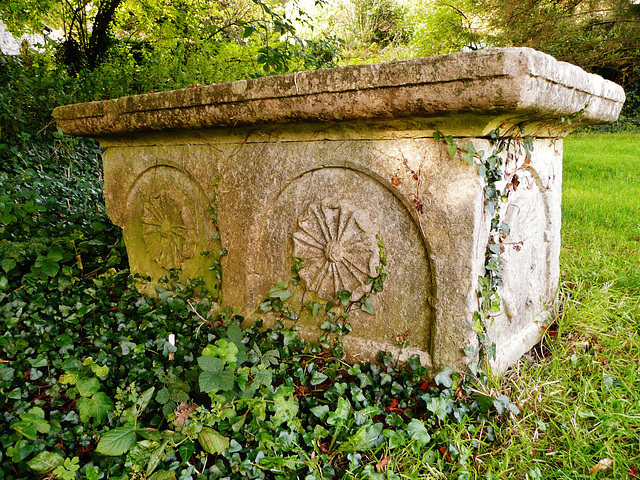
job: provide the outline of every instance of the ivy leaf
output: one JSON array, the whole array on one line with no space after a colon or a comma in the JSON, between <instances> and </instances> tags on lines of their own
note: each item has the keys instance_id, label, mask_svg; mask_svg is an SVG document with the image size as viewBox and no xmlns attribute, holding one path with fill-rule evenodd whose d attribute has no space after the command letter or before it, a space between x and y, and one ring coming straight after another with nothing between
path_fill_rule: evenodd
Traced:
<instances>
[{"instance_id":1,"label":"ivy leaf","mask_svg":"<svg viewBox=\"0 0 640 480\"><path fill-rule=\"evenodd\" d=\"M370 299L366 298L361 301L360 306L361 310L371 315L375 315L375 309Z\"/></svg>"},{"instance_id":2,"label":"ivy leaf","mask_svg":"<svg viewBox=\"0 0 640 480\"><path fill-rule=\"evenodd\" d=\"M222 435L211 428L207 427L203 427L197 438L202 448L207 452L211 454L221 454L230 446L229 438Z\"/></svg>"},{"instance_id":3,"label":"ivy leaf","mask_svg":"<svg viewBox=\"0 0 640 480\"><path fill-rule=\"evenodd\" d=\"M328 377L328 376L318 371L315 371L312 376L310 383L313 386L319 385L323 383Z\"/></svg>"},{"instance_id":4,"label":"ivy leaf","mask_svg":"<svg viewBox=\"0 0 640 480\"><path fill-rule=\"evenodd\" d=\"M464 147L465 152L467 152L473 155L477 154L479 152L477 152L473 143L474 142L469 141Z\"/></svg>"},{"instance_id":5,"label":"ivy leaf","mask_svg":"<svg viewBox=\"0 0 640 480\"><path fill-rule=\"evenodd\" d=\"M447 388L451 388L453 384L453 380L451 376L454 372L451 367L445 366L436 376L434 380L439 385L443 386Z\"/></svg>"},{"instance_id":6,"label":"ivy leaf","mask_svg":"<svg viewBox=\"0 0 640 480\"><path fill-rule=\"evenodd\" d=\"M308 302L307 306L311 312L311 316L314 318L317 316L323 305L319 302L311 301L309 302Z\"/></svg>"},{"instance_id":7,"label":"ivy leaf","mask_svg":"<svg viewBox=\"0 0 640 480\"><path fill-rule=\"evenodd\" d=\"M481 412L486 413L488 412L493 405L494 400L493 397L486 395L479 395L476 397L476 401Z\"/></svg>"},{"instance_id":8,"label":"ivy leaf","mask_svg":"<svg viewBox=\"0 0 640 480\"><path fill-rule=\"evenodd\" d=\"M111 399L103 392L99 392L90 397L83 397L78 400L76 404L80 418L83 423L89 423L90 418L94 418L94 424L97 425L101 424L105 419L108 413L114 410L114 405Z\"/></svg>"},{"instance_id":9,"label":"ivy leaf","mask_svg":"<svg viewBox=\"0 0 640 480\"><path fill-rule=\"evenodd\" d=\"M348 438L338 450L338 452L346 452L350 453L360 451L368 450L372 448L378 438L382 434L383 428L383 423L377 423L375 424L361 427L352 437Z\"/></svg>"},{"instance_id":10,"label":"ivy leaf","mask_svg":"<svg viewBox=\"0 0 640 480\"><path fill-rule=\"evenodd\" d=\"M337 295L340 300L343 307L347 307L349 304L351 296L351 292L347 290L342 290L337 292Z\"/></svg>"},{"instance_id":11,"label":"ivy leaf","mask_svg":"<svg viewBox=\"0 0 640 480\"><path fill-rule=\"evenodd\" d=\"M14 463L17 463L28 457L32 453L35 448L32 443L24 439L19 439L13 447L8 447L6 451L6 455L11 458Z\"/></svg>"},{"instance_id":12,"label":"ivy leaf","mask_svg":"<svg viewBox=\"0 0 640 480\"><path fill-rule=\"evenodd\" d=\"M110 456L119 456L129 451L136 444L136 436L135 429L130 427L118 427L108 432L102 437L98 443L96 450L99 453Z\"/></svg>"},{"instance_id":13,"label":"ivy leaf","mask_svg":"<svg viewBox=\"0 0 640 480\"><path fill-rule=\"evenodd\" d=\"M347 399L340 397L338 400L338 404L334 412L330 412L327 421L328 425L344 425L348 418L349 414L351 410L351 405Z\"/></svg>"},{"instance_id":14,"label":"ivy leaf","mask_svg":"<svg viewBox=\"0 0 640 480\"><path fill-rule=\"evenodd\" d=\"M394 448L405 445L408 439L405 436L403 432L388 429L383 432L384 436L388 438L388 443L389 448Z\"/></svg>"},{"instance_id":15,"label":"ivy leaf","mask_svg":"<svg viewBox=\"0 0 640 480\"><path fill-rule=\"evenodd\" d=\"M317 406L310 409L310 410L315 416L321 420L329 413L330 407L327 405L319 405Z\"/></svg>"},{"instance_id":16,"label":"ivy leaf","mask_svg":"<svg viewBox=\"0 0 640 480\"><path fill-rule=\"evenodd\" d=\"M41 451L36 457L31 460L27 462L28 467L36 472L40 474L44 474L54 469L63 463L64 459L62 456L56 453L45 451Z\"/></svg>"},{"instance_id":17,"label":"ivy leaf","mask_svg":"<svg viewBox=\"0 0 640 480\"><path fill-rule=\"evenodd\" d=\"M266 294L270 298L277 298L284 302L291 297L292 293L288 289L288 282L278 279L275 286Z\"/></svg>"},{"instance_id":18,"label":"ivy leaf","mask_svg":"<svg viewBox=\"0 0 640 480\"><path fill-rule=\"evenodd\" d=\"M444 420L453 402L444 398L436 397L430 400L427 404L427 409L436 415L440 420Z\"/></svg>"},{"instance_id":19,"label":"ivy leaf","mask_svg":"<svg viewBox=\"0 0 640 480\"><path fill-rule=\"evenodd\" d=\"M425 445L429 442L431 438L423 422L415 418L407 425L407 431L409 435L412 440L416 440L420 445Z\"/></svg>"},{"instance_id":20,"label":"ivy leaf","mask_svg":"<svg viewBox=\"0 0 640 480\"><path fill-rule=\"evenodd\" d=\"M272 417L271 422L274 428L275 428L285 422L290 422L297 416L299 409L298 401L295 396L293 387L279 386L273 398L275 406L275 415Z\"/></svg>"}]
</instances>

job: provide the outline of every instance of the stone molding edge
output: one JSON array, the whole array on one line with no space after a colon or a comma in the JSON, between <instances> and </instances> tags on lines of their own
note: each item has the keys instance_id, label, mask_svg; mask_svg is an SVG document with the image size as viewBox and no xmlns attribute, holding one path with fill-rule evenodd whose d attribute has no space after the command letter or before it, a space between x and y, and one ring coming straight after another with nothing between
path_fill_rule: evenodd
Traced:
<instances>
[{"instance_id":1,"label":"stone molding edge","mask_svg":"<svg viewBox=\"0 0 640 480\"><path fill-rule=\"evenodd\" d=\"M521 122L556 119L586 109L586 116L565 131L583 124L610 122L616 120L626 97L621 87L598 76L529 48L503 48L482 50L371 65L350 66L326 70L302 72L164 92L125 97L118 99L64 106L54 109L53 116L64 133L98 137L129 132L245 126L275 123L361 121L386 119L446 117L456 114L472 114L482 116L508 115L505 119L511 126Z\"/></svg>"}]
</instances>

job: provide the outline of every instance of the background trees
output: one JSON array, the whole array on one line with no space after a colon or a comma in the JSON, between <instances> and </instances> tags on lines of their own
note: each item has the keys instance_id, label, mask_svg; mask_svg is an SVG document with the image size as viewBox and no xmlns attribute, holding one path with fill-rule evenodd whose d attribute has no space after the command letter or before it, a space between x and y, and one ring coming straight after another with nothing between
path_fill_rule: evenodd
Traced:
<instances>
[{"instance_id":1,"label":"background trees","mask_svg":"<svg viewBox=\"0 0 640 480\"><path fill-rule=\"evenodd\" d=\"M621 84L627 92L629 106L638 107L638 91L640 87L640 3L636 0L526 0L519 2L504 0L479 0L472 10L483 26L483 35L487 45L501 46L505 45L528 46L550 54L558 59L579 65L586 70Z\"/></svg>"}]
</instances>

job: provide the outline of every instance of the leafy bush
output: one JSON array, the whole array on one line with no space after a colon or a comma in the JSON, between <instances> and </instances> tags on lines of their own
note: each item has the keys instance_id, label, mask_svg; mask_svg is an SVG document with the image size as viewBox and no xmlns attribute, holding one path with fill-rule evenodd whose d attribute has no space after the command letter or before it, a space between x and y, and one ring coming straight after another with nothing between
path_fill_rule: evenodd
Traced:
<instances>
[{"instance_id":1,"label":"leafy bush","mask_svg":"<svg viewBox=\"0 0 640 480\"><path fill-rule=\"evenodd\" d=\"M420 457L420 465L446 472L467 472L473 452L495 439L494 429L503 416L518 409L505 398L490 394L481 381L474 385L448 369L432 383L422 383L425 370L415 358L403 367L384 354L379 365L347 365L326 346L307 344L277 322L274 330L262 330L259 324L242 332L242 319L230 309L217 310L198 279L180 285L173 277L163 279L154 299L140 295L126 267L120 232L106 218L101 196L99 149L93 143L56 136L55 141L18 149L11 166L0 173L0 244L2 260L0 278L0 412L0 478L9 480L46 475L61 479L134 478L172 479L215 478L383 478L398 478L394 472L407 469L407 457ZM263 309L287 314L288 285L296 283L296 270L291 282L281 282L270 292ZM450 437L445 426L471 417L477 434L461 442ZM326 329L347 332L334 305L313 305L327 316Z\"/></svg>"}]
</instances>

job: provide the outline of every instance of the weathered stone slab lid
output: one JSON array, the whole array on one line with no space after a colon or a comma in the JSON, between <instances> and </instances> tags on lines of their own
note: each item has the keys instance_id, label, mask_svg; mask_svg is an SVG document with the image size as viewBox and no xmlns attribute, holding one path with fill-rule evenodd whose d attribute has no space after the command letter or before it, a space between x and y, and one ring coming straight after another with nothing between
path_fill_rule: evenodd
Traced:
<instances>
[{"instance_id":1,"label":"weathered stone slab lid","mask_svg":"<svg viewBox=\"0 0 640 480\"><path fill-rule=\"evenodd\" d=\"M506 129L524 123L528 132L541 136L555 136L565 134L581 125L611 122L617 119L625 99L621 86L530 48L504 48L483 50L370 65L352 66L246 80L60 107L52 113L62 131L72 135L99 137L137 132L177 129L197 129L291 123L328 123L343 122L386 123L402 120L412 122L411 129L437 129L459 135L482 136L499 127ZM570 125L560 118L574 116Z\"/></svg>"}]
</instances>

